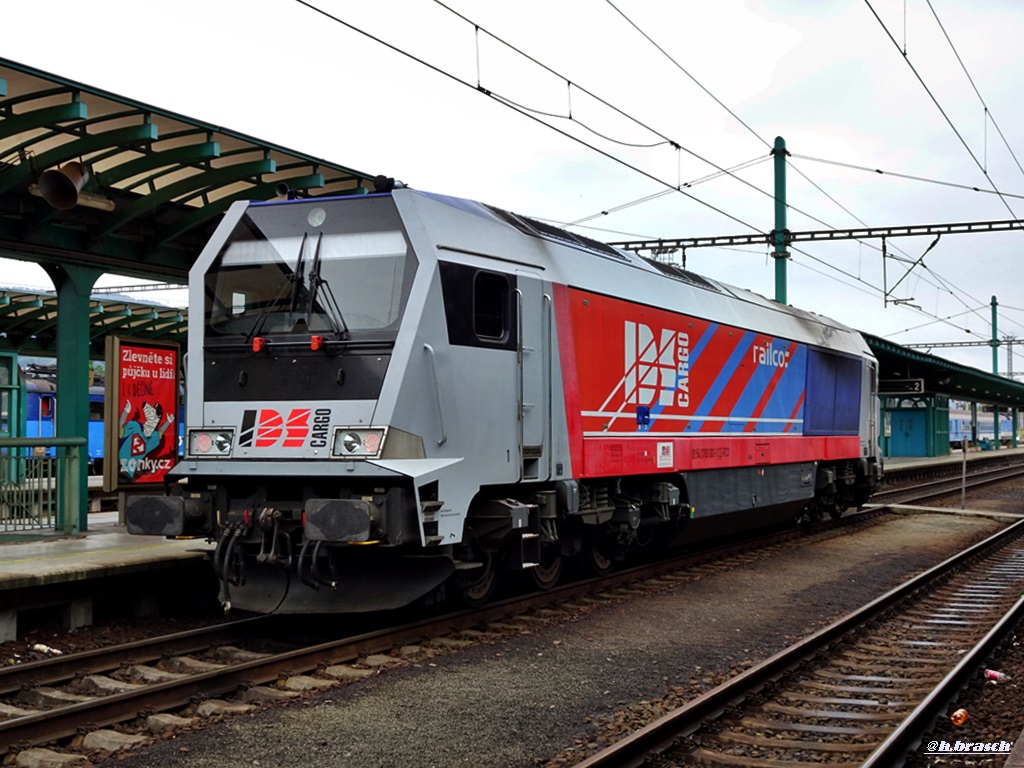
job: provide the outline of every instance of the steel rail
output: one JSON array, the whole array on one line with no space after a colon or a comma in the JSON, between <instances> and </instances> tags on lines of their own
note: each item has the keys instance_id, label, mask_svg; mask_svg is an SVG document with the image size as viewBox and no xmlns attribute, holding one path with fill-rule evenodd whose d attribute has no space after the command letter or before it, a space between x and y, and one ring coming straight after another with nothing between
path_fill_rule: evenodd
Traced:
<instances>
[{"instance_id":1,"label":"steel rail","mask_svg":"<svg viewBox=\"0 0 1024 768\"><path fill-rule=\"evenodd\" d=\"M95 673L116 669L128 659L136 663L144 663L170 654L179 655L204 650L212 646L238 642L280 621L280 616L259 616L218 625L198 628L158 637L143 639L127 643L10 666L0 667L0 695L6 695L29 686L51 685L71 679L85 670Z\"/></svg>"},{"instance_id":2,"label":"steel rail","mask_svg":"<svg viewBox=\"0 0 1024 768\"><path fill-rule=\"evenodd\" d=\"M878 492L872 498L872 503L892 504L902 503L893 498L905 494L917 494L912 497L912 501L921 502L958 493L963 485L963 478L951 476L899 488L889 489ZM1024 476L1024 465L983 469L967 475L966 489L980 488Z\"/></svg>"},{"instance_id":3,"label":"steel rail","mask_svg":"<svg viewBox=\"0 0 1024 768\"><path fill-rule=\"evenodd\" d=\"M862 607L651 723L611 746L577 764L575 768L639 768L650 754L663 752L680 738L691 734L707 721L717 718L729 707L740 703L767 683L778 678L872 619L883 611L954 570L1024 534L1024 519L966 549L891 590ZM967 674L958 666L949 676ZM904 733L899 736L899 744L905 743L909 737ZM936 702L931 700L929 711L933 711ZM941 699L941 694L936 694L935 700ZM1020 601L1013 610L1019 610Z\"/></svg>"},{"instance_id":4,"label":"steel rail","mask_svg":"<svg viewBox=\"0 0 1024 768\"><path fill-rule=\"evenodd\" d=\"M973 647L939 684L866 760L860 768L886 768L900 763L910 751L916 748L936 718L998 647L1002 640L1015 630L1024 614L1024 597L1023 595L978 644Z\"/></svg>"},{"instance_id":5,"label":"steel rail","mask_svg":"<svg viewBox=\"0 0 1024 768\"><path fill-rule=\"evenodd\" d=\"M238 663L178 680L149 685L135 691L103 695L91 700L0 722L0 742L23 747L58 741L78 733L85 724L94 729L132 720L143 710L164 711L182 707L194 700L231 694L240 688L272 682L284 675L305 673L323 665L351 662L363 655L387 651L393 647L449 634L537 609L556 607L571 601L771 545L807 536L796 527L663 561L636 566L601 577L593 577L524 596L511 597L474 610L465 610L293 650L262 659ZM116 658L150 659L165 655L175 647L188 651L200 650L218 642L237 642L238 631L246 627L255 630L280 617L269 616L226 624L214 629L196 629L170 636L26 664L0 675L0 685L8 692L15 679L30 685L69 679L85 670L112 669ZM814 531L825 533L877 517L881 510L870 510L822 524Z\"/></svg>"},{"instance_id":6,"label":"steel rail","mask_svg":"<svg viewBox=\"0 0 1024 768\"><path fill-rule=\"evenodd\" d=\"M27 746L60 740L78 732L84 723L97 728L133 719L141 709L166 710L184 706L197 697L221 696L243 687L271 682L286 673L293 674L309 671L325 663L346 663L362 655L389 650L394 646L451 633L527 611L560 605L569 601L760 548L806 536L808 532L794 527L667 560L616 571L608 576L585 579L538 593L508 598L474 610L466 610L299 649L265 659L239 663L180 680L150 685L138 691L103 695L89 701L0 722L0 742ZM114 669L129 657L137 663L169 655L200 651L214 645L238 642L282 617L264 616L108 648L20 665L0 671L0 693L8 693L27 685L45 685L67 680L86 671L93 673ZM884 506L855 513L814 527L810 533L829 532L866 521L885 513Z\"/></svg>"}]
</instances>

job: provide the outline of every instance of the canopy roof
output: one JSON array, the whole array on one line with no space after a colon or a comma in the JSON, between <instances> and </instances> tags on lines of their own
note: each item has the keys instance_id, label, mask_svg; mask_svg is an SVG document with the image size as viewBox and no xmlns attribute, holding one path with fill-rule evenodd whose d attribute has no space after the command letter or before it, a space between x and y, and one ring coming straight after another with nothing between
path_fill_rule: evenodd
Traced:
<instances>
[{"instance_id":1,"label":"canopy roof","mask_svg":"<svg viewBox=\"0 0 1024 768\"><path fill-rule=\"evenodd\" d=\"M367 174L125 98L0 58L0 255L49 264L74 263L120 274L184 282L189 268L229 204L240 199L266 200L280 195L282 182L297 196L359 194L372 188ZM49 180L71 185L72 206L60 211L44 198ZM84 183L75 199L73 183L81 174ZM51 174L41 185L42 174L60 169L68 179Z\"/></svg>"},{"instance_id":2,"label":"canopy roof","mask_svg":"<svg viewBox=\"0 0 1024 768\"><path fill-rule=\"evenodd\" d=\"M121 295L93 295L89 301L89 356L95 359L103 359L105 335L112 333L134 338L175 342L185 346L188 311L158 304L132 301ZM58 301L56 293L0 289L0 349L8 349L27 354L56 355Z\"/></svg>"},{"instance_id":3,"label":"canopy roof","mask_svg":"<svg viewBox=\"0 0 1024 768\"><path fill-rule=\"evenodd\" d=\"M883 392L913 392L945 394L956 399L1013 407L1024 407L1024 385L1008 378L963 365L929 354L905 347L869 334L863 334L869 346L879 362L879 371Z\"/></svg>"}]
</instances>

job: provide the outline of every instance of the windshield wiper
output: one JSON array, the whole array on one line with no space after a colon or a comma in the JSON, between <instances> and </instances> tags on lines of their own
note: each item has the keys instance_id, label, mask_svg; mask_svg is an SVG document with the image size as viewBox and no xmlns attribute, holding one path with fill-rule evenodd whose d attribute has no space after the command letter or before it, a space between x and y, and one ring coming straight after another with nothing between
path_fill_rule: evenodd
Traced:
<instances>
[{"instance_id":1,"label":"windshield wiper","mask_svg":"<svg viewBox=\"0 0 1024 768\"><path fill-rule=\"evenodd\" d=\"M304 282L302 274L304 249L308 233L304 233L296 263L296 269L284 275L273 298L263 306L246 338L246 343L250 342L259 334L269 315L272 308L276 308L279 302L283 297L286 289L290 282L292 286L291 311L293 311L297 298L300 284Z\"/></svg>"},{"instance_id":2,"label":"windshield wiper","mask_svg":"<svg viewBox=\"0 0 1024 768\"><path fill-rule=\"evenodd\" d=\"M308 237L308 233L304 233L301 243L294 273L289 277L293 280L293 285L289 309L289 313L294 313L298 299L302 290L305 286L304 274L305 262L304 257L305 245Z\"/></svg>"},{"instance_id":3,"label":"windshield wiper","mask_svg":"<svg viewBox=\"0 0 1024 768\"><path fill-rule=\"evenodd\" d=\"M321 277L322 233L319 233L312 264L310 268L309 281L309 297L307 311L307 316L312 317L317 295L321 287L325 288L324 299L321 304L316 305L322 307L335 335L342 340L349 338L349 330L331 288L330 284Z\"/></svg>"}]
</instances>

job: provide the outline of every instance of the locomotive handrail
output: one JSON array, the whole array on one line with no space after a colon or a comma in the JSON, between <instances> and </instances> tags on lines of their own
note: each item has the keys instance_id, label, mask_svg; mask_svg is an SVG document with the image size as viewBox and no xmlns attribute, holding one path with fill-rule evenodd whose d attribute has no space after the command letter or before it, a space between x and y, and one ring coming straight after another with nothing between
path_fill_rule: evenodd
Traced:
<instances>
[{"instance_id":1,"label":"locomotive handrail","mask_svg":"<svg viewBox=\"0 0 1024 768\"><path fill-rule=\"evenodd\" d=\"M519 287L514 290L516 301L517 336L516 347L517 361L516 394L518 404L517 427L517 438L519 457L519 482L524 481L525 473L523 451L525 440L525 433L524 422L525 418L524 345L523 292Z\"/></svg>"},{"instance_id":2,"label":"locomotive handrail","mask_svg":"<svg viewBox=\"0 0 1024 768\"><path fill-rule=\"evenodd\" d=\"M434 349L429 343L425 343L424 348L427 352L434 385L435 401L437 406L441 438L437 441L437 445L441 446L445 444L447 440L443 407L440 386L437 375L436 362L436 354Z\"/></svg>"},{"instance_id":3,"label":"locomotive handrail","mask_svg":"<svg viewBox=\"0 0 1024 768\"><path fill-rule=\"evenodd\" d=\"M552 366L553 346L553 301L550 294L544 293L541 299L545 307L544 320L546 325L545 342L545 357L544 386L546 398L547 443L545 450L547 457L547 481L553 477L553 421Z\"/></svg>"}]
</instances>

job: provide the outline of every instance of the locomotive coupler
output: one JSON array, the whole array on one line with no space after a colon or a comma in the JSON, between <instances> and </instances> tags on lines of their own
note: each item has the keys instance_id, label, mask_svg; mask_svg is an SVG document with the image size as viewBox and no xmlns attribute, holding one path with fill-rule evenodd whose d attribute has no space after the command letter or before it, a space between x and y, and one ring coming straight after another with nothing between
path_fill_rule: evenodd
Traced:
<instances>
[{"instance_id":1,"label":"locomotive coupler","mask_svg":"<svg viewBox=\"0 0 1024 768\"><path fill-rule=\"evenodd\" d=\"M257 563L281 564L286 567L291 565L291 543L286 533L281 530L280 523L283 516L279 509L271 508L264 508L257 517L257 524L264 533L261 542L261 549L256 558ZM283 537L286 554L283 558L278 553L278 539ZM266 553L266 545L268 534L270 539L270 552Z\"/></svg>"}]
</instances>

